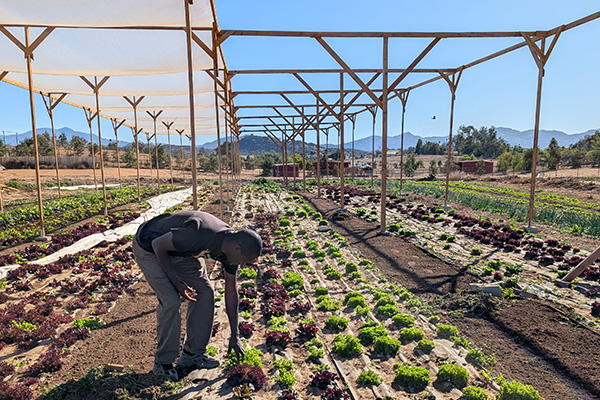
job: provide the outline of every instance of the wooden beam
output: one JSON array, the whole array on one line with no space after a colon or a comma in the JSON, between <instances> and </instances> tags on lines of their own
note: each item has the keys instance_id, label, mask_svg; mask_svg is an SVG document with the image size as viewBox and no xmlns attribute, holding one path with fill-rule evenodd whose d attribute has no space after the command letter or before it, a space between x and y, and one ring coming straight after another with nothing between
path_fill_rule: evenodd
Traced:
<instances>
[{"instance_id":1,"label":"wooden beam","mask_svg":"<svg viewBox=\"0 0 600 400\"><path fill-rule=\"evenodd\" d=\"M322 37L314 37L321 45L336 61L344 70L371 98L380 108L382 106L382 102L358 76L330 46L326 42Z\"/></svg>"},{"instance_id":2,"label":"wooden beam","mask_svg":"<svg viewBox=\"0 0 600 400\"><path fill-rule=\"evenodd\" d=\"M442 38L436 37L413 61L405 71L392 83L388 89L390 91L394 90L398 85L416 66L433 48Z\"/></svg>"}]
</instances>

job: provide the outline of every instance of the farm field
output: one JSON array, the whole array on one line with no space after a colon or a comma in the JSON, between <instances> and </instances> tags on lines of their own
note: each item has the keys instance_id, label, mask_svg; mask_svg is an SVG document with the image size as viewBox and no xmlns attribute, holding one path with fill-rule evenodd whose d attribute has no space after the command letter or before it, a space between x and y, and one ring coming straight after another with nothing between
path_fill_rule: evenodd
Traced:
<instances>
[{"instance_id":1,"label":"farm field","mask_svg":"<svg viewBox=\"0 0 600 400\"><path fill-rule=\"evenodd\" d=\"M476 392L481 398L502 399L519 390L548 399L594 399L600 392L597 369L589 360L600 356L594 297L600 288L594 266L570 288L556 288L552 280L592 249L598 238L572 231L570 243L550 232L563 234L564 229L547 223L537 237L523 234L517 222L510 224L506 216L485 211L466 212L465 204L448 213L439 211L439 202L430 192L389 197L388 236L378 235L378 196L364 185L350 187L345 212L339 212L337 186L325 185L322 198L316 198L316 188L309 182L309 192L291 192L266 179L242 187L226 219L234 227L252 226L262 235L266 250L258 262L240 270L240 329L247 342L246 366L226 357L229 330L222 300L223 279L219 268L211 269L217 296L212 346L223 365L215 370L192 372L177 385L151 374L155 336L155 298L132 258L128 238L105 244L46 267L24 264L7 278L2 306L7 337L0 352L8 385L38 398L88 398L89 393L116 398L305 398L310 399L365 398L458 399ZM122 210L99 225L122 224L143 210ZM218 214L217 192L211 188L201 200L203 210ZM552 204L561 203L593 214L594 204L552 197ZM472 285L488 285L498 282L499 298L471 292ZM452 186L485 194L491 189L455 182ZM578 237L587 238L587 246L576 245ZM189 201L173 209L190 209ZM415 193L421 183L413 182ZM253 386L238 386L249 381Z\"/></svg>"}]
</instances>

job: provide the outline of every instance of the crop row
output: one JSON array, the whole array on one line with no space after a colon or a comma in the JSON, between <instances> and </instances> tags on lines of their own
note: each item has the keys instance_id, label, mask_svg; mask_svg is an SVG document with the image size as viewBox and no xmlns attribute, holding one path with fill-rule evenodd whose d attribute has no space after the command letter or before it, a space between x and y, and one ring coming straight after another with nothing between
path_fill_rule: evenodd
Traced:
<instances>
[{"instance_id":1,"label":"crop row","mask_svg":"<svg viewBox=\"0 0 600 400\"><path fill-rule=\"evenodd\" d=\"M463 389L462 396L466 399L488 399L487 391L479 387L464 388L469 381L486 386L480 377L469 376L474 367L463 367L460 362L435 364L437 354L460 361L459 352L466 352L474 364L492 363L492 357L471 346L467 339L460 336L456 328L438 323L439 318L432 313L430 308L404 288L386 283L385 277L375 277L372 262L358 258L341 235L333 231L327 234L317 232L317 226L327 226L326 220L295 196L288 196L281 214L264 213L265 204L278 202L277 198L243 191L240 196L246 195L245 216L263 236L266 254L259 264L240 271L240 278L248 280L242 284L240 309L248 321L240 323L240 331L252 335L257 329L257 324L265 325L266 348L285 348L294 344L302 345L308 353L302 361L295 352L292 360L280 361L290 370L295 364L300 373L314 362L310 382L303 381L308 394L317 393L323 398L346 398L340 385L332 385L340 367L349 393L360 398L375 397L383 392L393 394L390 384L396 390L415 392L426 389L431 392L438 390L430 386L431 374L435 374L436 388L440 385L451 391L455 387ZM280 392L280 398L299 398L293 388L299 374L290 377L275 364L278 374L275 380L279 388L288 387ZM258 290L262 284L263 293L262 318L256 318L251 311L257 309ZM319 362L330 352L335 370ZM510 390L508 383L502 389L498 397L505 400ZM243 385L249 383L233 379L230 383ZM292 321L298 324L294 331L290 326ZM460 346L468 347L459 351Z\"/></svg>"}]
</instances>

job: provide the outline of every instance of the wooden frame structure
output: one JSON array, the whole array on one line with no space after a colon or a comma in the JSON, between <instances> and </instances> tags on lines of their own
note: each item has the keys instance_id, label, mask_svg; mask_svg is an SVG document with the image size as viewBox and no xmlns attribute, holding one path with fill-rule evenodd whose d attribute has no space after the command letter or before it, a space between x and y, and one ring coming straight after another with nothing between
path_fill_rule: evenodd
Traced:
<instances>
[{"instance_id":1,"label":"wooden frame structure","mask_svg":"<svg viewBox=\"0 0 600 400\"><path fill-rule=\"evenodd\" d=\"M184 31L186 43L189 108L190 153L193 196L193 208L197 209L196 129L194 85L193 43L213 60L213 67L204 70L213 80L221 213L223 201L223 167L227 169L227 186L232 194L229 179L242 164L238 152L230 151L235 147L239 149L240 134L247 128L257 128L281 146L287 163L287 142L301 136L304 156L305 132L311 129L317 132L317 158L320 156L320 135L325 124L339 128L341 165L340 172L341 202L339 206L344 207L344 149L345 121L350 120L354 125L356 115L366 111L372 113L375 133L375 117L378 109L382 110L381 231L386 230L386 205L388 102L398 97L402 104L402 135L404 131L404 115L409 92L425 85L441 80L448 82L452 97L451 104L445 202L447 206L453 114L458 81L465 70L523 47L529 48L538 68L538 85L536 103L532 173L528 226L532 228L535 187L535 165L540 116L542 79L545 65L561 33L596 19L600 18L600 11L567 24L545 31L477 32L305 32L238 30L221 30L218 25L214 0L210 2L214 22L212 27L191 27L190 0L184 0L185 26L139 26L117 27L17 25L0 24L0 31L24 53L27 65L27 76L34 146L40 217L40 239L45 238L37 143L32 62L34 52L56 28L93 29L119 29L165 31ZM289 37L313 39L336 61L340 68L327 70L313 69L269 70L227 70L222 44L232 36ZM453 68L428 69L416 67L439 42L453 38L519 38L521 42L464 65ZM373 69L353 69L330 45L328 38L376 38L382 41L382 67ZM110 77L94 77L94 82L82 76L82 80L91 88L96 98L96 112L84 107L92 135L92 118L98 118L102 182L106 213L106 196L100 124L100 117L111 118L118 144L117 129L124 125L132 129L136 148L138 200L140 200L140 174L138 137L142 130L138 125L137 107L145 96L123 96L133 109L133 125L126 125L124 119L119 122L108 115L100 115L99 90ZM232 78L247 74L291 74L305 90L257 91L233 91ZM390 39L431 39L429 43L406 68L390 68L388 63ZM339 74L339 86L326 90L315 90L303 77L307 74ZM265 104L233 105L236 97L257 94L279 94L286 103L280 104ZM52 94L46 92L48 112L53 123L52 110L59 102L79 106L65 99L66 93ZM436 74L436 76L407 87L399 87L409 74ZM266 124L242 124L241 121L252 119L267 119L283 134L280 141ZM313 95L314 103L295 103L290 95ZM7 28L24 27L26 39L22 43ZM154 122L153 136L157 144L156 124L161 112L148 113ZM209 46L196 33L209 31L213 36ZM221 157L221 131L225 136L227 145L224 163ZM269 116L253 113L252 109L271 109L277 114ZM33 27L44 29L32 42L28 30ZM169 155L172 121L161 120L169 137ZM359 89L348 89L344 87L346 76L357 85ZM334 102L326 102L324 96L339 93L339 99ZM367 82L358 74L374 74ZM379 77L382 82L381 88L372 87ZM181 152L183 129L174 129L180 136ZM294 109L295 114L284 114L283 109ZM0 71L0 80L5 79L8 71ZM58 161L56 157L57 179L60 186ZM368 102L357 103L360 98L367 96ZM223 112L225 123L223 128L219 122ZM157 164L157 183L160 184L159 168ZM251 113L239 117L238 112ZM92 136L92 158L94 149ZM286 133L289 126L291 134Z\"/></svg>"}]
</instances>

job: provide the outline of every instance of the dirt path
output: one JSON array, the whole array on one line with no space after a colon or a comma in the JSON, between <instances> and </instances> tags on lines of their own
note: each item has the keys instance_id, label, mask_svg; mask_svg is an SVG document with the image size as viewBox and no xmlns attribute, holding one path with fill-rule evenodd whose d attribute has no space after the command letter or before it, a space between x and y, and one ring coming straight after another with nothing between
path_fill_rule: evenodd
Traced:
<instances>
[{"instance_id":1,"label":"dirt path","mask_svg":"<svg viewBox=\"0 0 600 400\"><path fill-rule=\"evenodd\" d=\"M533 385L546 399L567 400L596 399L600 397L600 366L595 362L600 356L600 335L578 324L576 318L544 301L528 299L514 301L503 301L486 315L479 318L447 312L443 319L459 327L461 333L487 352L495 353L498 364L493 371L502 375L507 379ZM352 218L347 220L330 222L332 228L344 235L350 243L366 257L374 261L376 266L383 271L390 281L400 284L429 301L435 301L446 295L444 304L452 303L458 297L465 296L461 292L479 279L460 268L444 262L426 253L414 245L396 237L380 236L376 234L378 227L359 218ZM327 218L338 208L327 199L317 199L314 194L304 194L306 202ZM470 301L467 295L465 301Z\"/></svg>"}]
</instances>

